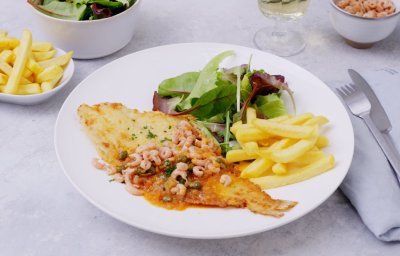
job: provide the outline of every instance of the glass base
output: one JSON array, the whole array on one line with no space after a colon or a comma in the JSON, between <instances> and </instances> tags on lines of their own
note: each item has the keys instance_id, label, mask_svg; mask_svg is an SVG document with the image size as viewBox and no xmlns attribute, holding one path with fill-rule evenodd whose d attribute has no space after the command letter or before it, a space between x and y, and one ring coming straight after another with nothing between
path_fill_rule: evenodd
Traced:
<instances>
[{"instance_id":1,"label":"glass base","mask_svg":"<svg viewBox=\"0 0 400 256\"><path fill-rule=\"evenodd\" d=\"M295 55L303 51L306 45L304 40L300 33L293 31L289 30L281 31L276 31L274 27L267 27L263 28L256 33L254 37L254 42L257 47L262 50L270 52L279 56L287 57Z\"/></svg>"}]
</instances>

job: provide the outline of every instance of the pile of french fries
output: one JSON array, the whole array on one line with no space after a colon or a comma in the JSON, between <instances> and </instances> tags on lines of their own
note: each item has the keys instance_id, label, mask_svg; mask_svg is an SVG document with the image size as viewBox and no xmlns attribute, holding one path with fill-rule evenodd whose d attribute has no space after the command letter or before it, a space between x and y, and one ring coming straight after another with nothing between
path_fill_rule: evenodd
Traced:
<instances>
[{"instance_id":1,"label":"pile of french fries","mask_svg":"<svg viewBox=\"0 0 400 256\"><path fill-rule=\"evenodd\" d=\"M319 133L320 127L328 123L328 119L322 116L315 116L311 113L307 113L296 116L287 115L267 120L256 118L256 110L252 108L248 108L246 114L246 121L245 125L242 121L232 124L231 131L235 136L242 148L229 151L226 156L227 161L231 163L238 163L238 166L241 171L241 177L249 179L264 189L274 188L295 183L309 179L333 168L335 163L333 155L325 154L321 149L329 144L328 138Z\"/></svg>"},{"instance_id":2,"label":"pile of french fries","mask_svg":"<svg viewBox=\"0 0 400 256\"><path fill-rule=\"evenodd\" d=\"M32 42L32 33L25 29L20 40L13 37L9 37L7 32L0 31L0 93L24 95L37 94L49 91L56 87L62 78L65 69L72 57L72 51L58 57L54 57L56 54L56 50L51 43L45 42Z\"/></svg>"}]
</instances>

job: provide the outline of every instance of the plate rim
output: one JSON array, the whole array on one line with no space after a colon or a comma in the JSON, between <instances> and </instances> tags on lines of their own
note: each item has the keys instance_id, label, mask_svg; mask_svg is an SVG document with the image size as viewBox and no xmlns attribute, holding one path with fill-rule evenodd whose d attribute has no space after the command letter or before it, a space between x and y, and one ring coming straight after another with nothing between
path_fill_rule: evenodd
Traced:
<instances>
[{"instance_id":1,"label":"plate rim","mask_svg":"<svg viewBox=\"0 0 400 256\"><path fill-rule=\"evenodd\" d=\"M350 118L350 116L345 106L340 99L327 84L315 75L301 66L291 61L268 52L264 52L257 49L245 46L232 44L205 42L196 42L194 43L185 43L167 44L148 48L133 52L113 60L93 71L82 80L70 93L63 103L60 109L55 123L53 136L56 156L59 164L64 174L76 190L87 200L93 205L117 220L136 228L146 231L171 237L191 239L201 239L205 240L218 239L225 239L249 236L252 235L276 229L283 226L300 219L320 206L336 192L346 176L350 168L353 159L355 147L355 139L354 128ZM192 234L184 234L155 229L139 223L132 223L127 220L117 212L114 212L106 207L103 207L100 202L92 198L81 189L73 180L64 167L58 148L58 127L60 124L61 115L66 107L66 103L72 96L78 88L84 85L84 83L97 73L123 58L128 58L131 56L142 52L155 50L161 48L188 46L211 47L224 47L228 49L230 47L237 47L251 51L255 51L264 54L268 54L294 65L302 71L313 77L326 86L329 91L341 102L341 107L345 110L346 114L345 119L350 125L351 130L349 132L351 139L350 143L351 149L350 161L342 168L346 170L343 174L335 189L328 193L325 199L304 211L295 218L269 227L242 233L237 233L229 235L216 235L210 234L206 235Z\"/></svg>"}]
</instances>

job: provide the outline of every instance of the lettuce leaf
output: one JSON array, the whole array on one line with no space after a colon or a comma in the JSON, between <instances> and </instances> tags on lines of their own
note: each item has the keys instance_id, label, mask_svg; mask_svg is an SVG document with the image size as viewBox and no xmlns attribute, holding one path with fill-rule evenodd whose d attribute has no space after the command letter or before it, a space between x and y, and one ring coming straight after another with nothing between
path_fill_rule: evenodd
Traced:
<instances>
[{"instance_id":1,"label":"lettuce leaf","mask_svg":"<svg viewBox=\"0 0 400 256\"><path fill-rule=\"evenodd\" d=\"M124 4L122 5L126 5L124 6L128 7L132 6L135 2L135 0L115 0L122 3Z\"/></svg>"},{"instance_id":2,"label":"lettuce leaf","mask_svg":"<svg viewBox=\"0 0 400 256\"><path fill-rule=\"evenodd\" d=\"M119 1L115 2L108 0L88 0L88 3L91 4L97 4L107 8L114 9L125 7L123 3Z\"/></svg>"},{"instance_id":3,"label":"lettuce leaf","mask_svg":"<svg viewBox=\"0 0 400 256\"><path fill-rule=\"evenodd\" d=\"M202 119L206 119L217 115L218 114L223 113L227 111L235 104L236 98L236 87L231 85L222 85L207 92L200 97L196 103L195 110L191 114L197 117L201 120Z\"/></svg>"},{"instance_id":4,"label":"lettuce leaf","mask_svg":"<svg viewBox=\"0 0 400 256\"><path fill-rule=\"evenodd\" d=\"M287 114L286 108L284 102L280 96L280 95L276 93L272 93L265 96L257 96L255 103L256 109L260 112L265 116L269 118L272 118Z\"/></svg>"},{"instance_id":5,"label":"lettuce leaf","mask_svg":"<svg viewBox=\"0 0 400 256\"><path fill-rule=\"evenodd\" d=\"M85 5L77 5L69 2L49 1L44 5L34 5L34 7L38 9L40 11L50 16L51 16L64 19L73 20L83 20L87 13L90 9Z\"/></svg>"},{"instance_id":6,"label":"lettuce leaf","mask_svg":"<svg viewBox=\"0 0 400 256\"><path fill-rule=\"evenodd\" d=\"M209 61L205 67L202 70L199 75L197 82L192 91L187 98L178 105L179 110L185 110L189 109L194 106L192 104L204 94L212 90L217 87L216 83L217 79L217 71L220 64L223 60L235 54L233 51L226 51L219 54Z\"/></svg>"},{"instance_id":7,"label":"lettuce leaf","mask_svg":"<svg viewBox=\"0 0 400 256\"><path fill-rule=\"evenodd\" d=\"M245 102L248 98L250 95L252 91L252 87L249 81L249 76L251 75L250 73L246 73L243 77L243 78L241 82L240 94L241 98L241 102Z\"/></svg>"},{"instance_id":8,"label":"lettuce leaf","mask_svg":"<svg viewBox=\"0 0 400 256\"><path fill-rule=\"evenodd\" d=\"M191 114L201 120L206 120L217 115L221 113L225 113L231 109L234 105L236 101L236 86L230 85L221 85L204 93L200 98L198 98L192 108L186 110L172 115L180 115Z\"/></svg>"},{"instance_id":9,"label":"lettuce leaf","mask_svg":"<svg viewBox=\"0 0 400 256\"><path fill-rule=\"evenodd\" d=\"M175 77L167 79L161 82L158 87L158 93L160 96L167 97L174 97L184 95L189 95L195 86L200 74L200 72L187 72Z\"/></svg>"}]
</instances>

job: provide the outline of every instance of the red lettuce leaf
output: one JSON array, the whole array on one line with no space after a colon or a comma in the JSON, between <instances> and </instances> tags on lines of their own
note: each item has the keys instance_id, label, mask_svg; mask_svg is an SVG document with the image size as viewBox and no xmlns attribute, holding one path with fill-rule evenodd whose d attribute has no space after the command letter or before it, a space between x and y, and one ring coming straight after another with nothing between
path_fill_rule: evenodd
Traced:
<instances>
[{"instance_id":1,"label":"red lettuce leaf","mask_svg":"<svg viewBox=\"0 0 400 256\"><path fill-rule=\"evenodd\" d=\"M293 102L292 92L285 81L285 77L281 75L270 75L267 73L259 71L255 71L250 77L250 83L252 87L252 90L249 96L243 105L240 114L240 119L243 119L243 116L246 111L249 104L255 100L256 96L261 95L266 95L274 93L278 93L281 90L286 90L289 94Z\"/></svg>"},{"instance_id":2,"label":"red lettuce leaf","mask_svg":"<svg viewBox=\"0 0 400 256\"><path fill-rule=\"evenodd\" d=\"M107 18L112 16L112 11L108 8L101 7L101 6L95 3L94 2L91 6L92 11L94 15L97 19Z\"/></svg>"}]
</instances>

